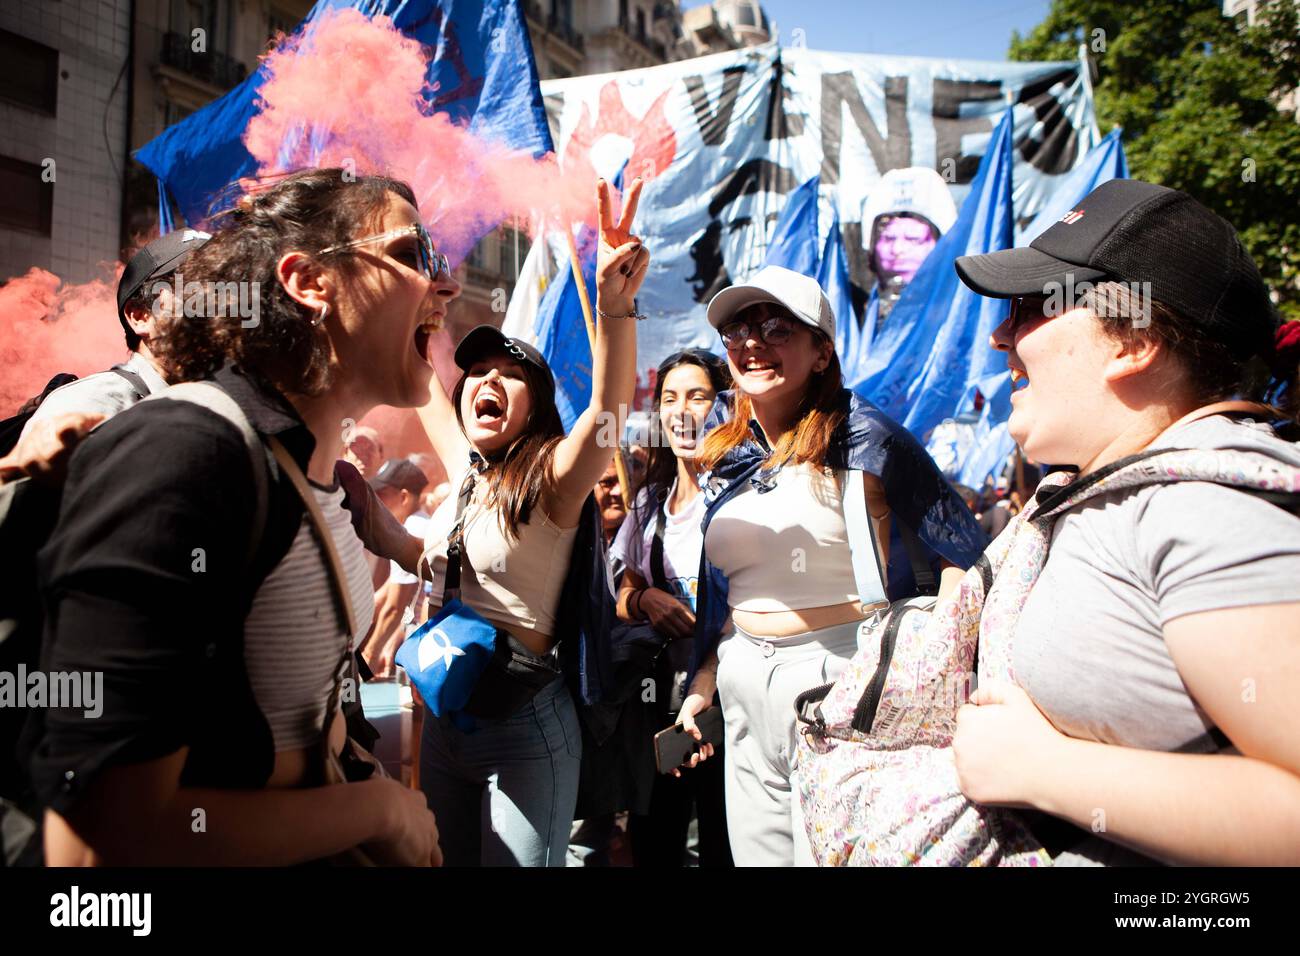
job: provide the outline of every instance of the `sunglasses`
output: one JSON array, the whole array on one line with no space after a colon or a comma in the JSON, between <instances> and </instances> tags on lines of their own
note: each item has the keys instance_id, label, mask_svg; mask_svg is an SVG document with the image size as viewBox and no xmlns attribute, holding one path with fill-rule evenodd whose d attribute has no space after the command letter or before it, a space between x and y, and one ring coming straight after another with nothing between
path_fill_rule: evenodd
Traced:
<instances>
[{"instance_id":1,"label":"sunglasses","mask_svg":"<svg viewBox=\"0 0 1300 956\"><path fill-rule=\"evenodd\" d=\"M407 235L414 235L417 241L417 253L419 269L426 278L434 282L442 278L450 278L451 270L447 257L435 250L431 237L423 225L417 223L384 233L334 245L321 250L321 255L350 249L369 244L385 241Z\"/></svg>"},{"instance_id":2,"label":"sunglasses","mask_svg":"<svg viewBox=\"0 0 1300 956\"><path fill-rule=\"evenodd\" d=\"M734 320L721 327L718 332L726 349L740 348L750 337L755 336L767 345L782 345L789 341L794 331L795 323L784 316L772 316L755 325L743 320Z\"/></svg>"},{"instance_id":3,"label":"sunglasses","mask_svg":"<svg viewBox=\"0 0 1300 956\"><path fill-rule=\"evenodd\" d=\"M1008 317L1008 334L1014 338L1021 326L1047 318L1054 317L1045 312L1046 300L1040 297L1015 297L1010 299L1010 309Z\"/></svg>"}]
</instances>

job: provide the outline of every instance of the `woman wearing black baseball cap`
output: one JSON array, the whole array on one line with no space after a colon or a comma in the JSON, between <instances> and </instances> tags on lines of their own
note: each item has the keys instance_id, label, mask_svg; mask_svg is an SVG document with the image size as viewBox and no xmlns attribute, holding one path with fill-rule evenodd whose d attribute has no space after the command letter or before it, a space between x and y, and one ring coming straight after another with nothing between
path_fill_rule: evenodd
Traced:
<instances>
[{"instance_id":1,"label":"woman wearing black baseball cap","mask_svg":"<svg viewBox=\"0 0 1300 956\"><path fill-rule=\"evenodd\" d=\"M591 402L566 436L556 406L553 374L538 350L487 325L472 329L457 346L453 357L460 373L449 398L435 382L430 402L419 411L425 428L459 495L449 496L430 521L425 556L433 572L431 615L443 604L449 533L460 528L461 600L495 626L514 654L553 668L561 635L559 601L587 499L611 459L613 446L602 441L611 418L617 422L633 399L636 363L635 297L649 265L649 252L630 231L643 183L637 178L627 192L620 219L613 218L608 183L598 183L600 238L597 265L597 331L593 348ZM425 710L419 782L438 820L447 865L563 866L578 790L581 737L576 711L565 681L557 675L513 713L489 716L475 713L473 730L466 730L456 715Z\"/></svg>"},{"instance_id":2,"label":"woman wearing black baseball cap","mask_svg":"<svg viewBox=\"0 0 1300 956\"><path fill-rule=\"evenodd\" d=\"M1232 227L1184 193L1141 182L1116 180L1099 187L1027 248L956 260L964 283L984 295L1010 300L1010 317L992 334L1017 383L1009 429L1031 460L1077 469L1077 475L1052 474L999 540L1014 567L1001 567L984 608L996 601L1000 613L982 629L980 653L1007 660L1014 682L985 681L959 714L954 749L963 791L976 802L1029 807L1030 826L1060 864L1107 865L1154 861L1206 865L1300 863L1300 753L1293 731L1300 715L1300 447L1277 438L1268 424L1279 412L1260 404L1277 321L1265 285Z\"/></svg>"}]
</instances>

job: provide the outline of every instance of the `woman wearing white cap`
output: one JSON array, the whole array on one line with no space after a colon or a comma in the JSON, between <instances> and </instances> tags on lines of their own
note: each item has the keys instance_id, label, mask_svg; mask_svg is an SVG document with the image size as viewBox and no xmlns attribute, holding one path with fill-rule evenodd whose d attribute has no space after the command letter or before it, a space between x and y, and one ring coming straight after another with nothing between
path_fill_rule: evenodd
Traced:
<instances>
[{"instance_id":1,"label":"woman wearing white cap","mask_svg":"<svg viewBox=\"0 0 1300 956\"><path fill-rule=\"evenodd\" d=\"M803 691L836 678L856 649L856 633L865 613L853 562L873 554L865 516L851 552L847 511L856 515L854 500L841 498L861 474L863 499L888 572L888 596L895 599L930 589L943 569L969 567L986 543L974 519L915 438L869 403L844 389L834 348L835 316L817 281L780 267L767 267L747 283L721 291L708 305L708 319L721 335L736 389L718 396L699 454L710 502L704 520L705 554L700 573L690 693L679 715L688 732L702 739L693 719L720 694L726 728L725 774L728 827L737 865L790 865L812 861L789 784L795 736L794 698ZM691 766L712 754L707 745L691 759Z\"/></svg>"}]
</instances>

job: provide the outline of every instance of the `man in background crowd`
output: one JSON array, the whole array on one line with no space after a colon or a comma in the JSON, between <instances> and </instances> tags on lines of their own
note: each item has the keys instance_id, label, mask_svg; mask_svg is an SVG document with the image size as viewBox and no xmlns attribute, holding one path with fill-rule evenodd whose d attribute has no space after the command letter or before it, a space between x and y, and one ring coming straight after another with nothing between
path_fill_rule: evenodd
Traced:
<instances>
[{"instance_id":1,"label":"man in background crowd","mask_svg":"<svg viewBox=\"0 0 1300 956\"><path fill-rule=\"evenodd\" d=\"M417 576L392 562L385 582L375 593L374 629L364 651L368 663L377 678L393 677L393 659L399 645L402 613L415 596L418 583ZM403 525L408 532L421 540L425 538L430 515L423 510L422 498L428 479L420 467L406 459L391 459L382 464L369 480L378 498Z\"/></svg>"},{"instance_id":2,"label":"man in background crowd","mask_svg":"<svg viewBox=\"0 0 1300 956\"><path fill-rule=\"evenodd\" d=\"M187 258L211 237L206 233L188 229L174 231L147 244L129 260L117 285L118 316L130 354L128 360L103 371L70 382L49 392L27 419L13 449L0 460L0 481L24 475L57 477L77 440L98 423L168 387L163 364L157 352L164 327L161 321L174 310L171 279Z\"/></svg>"},{"instance_id":3,"label":"man in background crowd","mask_svg":"<svg viewBox=\"0 0 1300 956\"><path fill-rule=\"evenodd\" d=\"M345 442L343 457L357 468L363 477L368 479L374 476L383 462L384 448L378 432L369 426L357 425L351 431Z\"/></svg>"}]
</instances>

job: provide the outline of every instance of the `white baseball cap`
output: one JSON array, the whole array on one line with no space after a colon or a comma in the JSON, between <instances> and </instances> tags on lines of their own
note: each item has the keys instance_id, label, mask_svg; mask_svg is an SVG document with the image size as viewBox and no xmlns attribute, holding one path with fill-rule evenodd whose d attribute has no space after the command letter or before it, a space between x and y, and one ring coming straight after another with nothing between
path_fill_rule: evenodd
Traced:
<instances>
[{"instance_id":1,"label":"white baseball cap","mask_svg":"<svg viewBox=\"0 0 1300 956\"><path fill-rule=\"evenodd\" d=\"M829 301L816 279L779 266L765 266L747 282L731 286L716 294L707 306L707 319L712 326L719 329L745 308L762 303L778 304L791 312L795 319L822 332L833 342L835 338L835 317Z\"/></svg>"}]
</instances>

